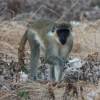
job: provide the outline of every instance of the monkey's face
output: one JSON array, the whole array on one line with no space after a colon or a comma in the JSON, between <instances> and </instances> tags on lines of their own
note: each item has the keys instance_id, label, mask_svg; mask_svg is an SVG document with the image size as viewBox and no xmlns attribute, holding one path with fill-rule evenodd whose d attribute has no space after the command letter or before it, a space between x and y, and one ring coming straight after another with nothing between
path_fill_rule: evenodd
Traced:
<instances>
[{"instance_id":1,"label":"monkey's face","mask_svg":"<svg viewBox=\"0 0 100 100\"><path fill-rule=\"evenodd\" d=\"M67 39L70 33L70 30L66 29L58 29L56 32L60 42L62 45L66 44Z\"/></svg>"},{"instance_id":2,"label":"monkey's face","mask_svg":"<svg viewBox=\"0 0 100 100\"><path fill-rule=\"evenodd\" d=\"M66 24L63 24L59 25L56 29L56 34L60 43L63 45L65 45L70 34L70 30L71 32L70 28L71 30L70 26L69 26Z\"/></svg>"}]
</instances>

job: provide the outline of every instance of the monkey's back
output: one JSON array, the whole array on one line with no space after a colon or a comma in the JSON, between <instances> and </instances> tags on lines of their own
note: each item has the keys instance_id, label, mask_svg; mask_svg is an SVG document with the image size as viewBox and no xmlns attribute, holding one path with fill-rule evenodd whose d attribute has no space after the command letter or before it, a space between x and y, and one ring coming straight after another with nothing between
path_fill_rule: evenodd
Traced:
<instances>
[{"instance_id":1,"label":"monkey's back","mask_svg":"<svg viewBox=\"0 0 100 100\"><path fill-rule=\"evenodd\" d=\"M47 20L41 19L39 20L35 20L31 21L28 25L28 27L37 32L38 36L42 39L45 44L47 44L48 40L47 39L47 34L52 28L52 26L56 23L50 20Z\"/></svg>"}]
</instances>

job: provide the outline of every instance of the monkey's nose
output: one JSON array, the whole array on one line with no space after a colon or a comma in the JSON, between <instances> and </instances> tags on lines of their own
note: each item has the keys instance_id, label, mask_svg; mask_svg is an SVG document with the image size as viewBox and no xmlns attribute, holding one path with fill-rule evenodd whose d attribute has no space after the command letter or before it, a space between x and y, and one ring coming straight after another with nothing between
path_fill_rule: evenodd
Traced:
<instances>
[{"instance_id":1,"label":"monkey's nose","mask_svg":"<svg viewBox=\"0 0 100 100\"><path fill-rule=\"evenodd\" d=\"M67 42L66 41L65 39L60 39L61 44L63 45Z\"/></svg>"},{"instance_id":2,"label":"monkey's nose","mask_svg":"<svg viewBox=\"0 0 100 100\"><path fill-rule=\"evenodd\" d=\"M61 42L63 46L66 42L64 41L63 41Z\"/></svg>"}]
</instances>

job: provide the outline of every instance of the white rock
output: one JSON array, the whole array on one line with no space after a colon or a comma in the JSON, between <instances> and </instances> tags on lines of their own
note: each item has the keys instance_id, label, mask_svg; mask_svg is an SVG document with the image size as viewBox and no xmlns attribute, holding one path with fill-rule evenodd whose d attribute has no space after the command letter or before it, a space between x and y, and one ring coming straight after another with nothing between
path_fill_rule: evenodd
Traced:
<instances>
[{"instance_id":1,"label":"white rock","mask_svg":"<svg viewBox=\"0 0 100 100\"><path fill-rule=\"evenodd\" d=\"M91 92L87 94L87 100L94 100L95 96L96 96L96 92L92 91Z\"/></svg>"},{"instance_id":2,"label":"white rock","mask_svg":"<svg viewBox=\"0 0 100 100\"><path fill-rule=\"evenodd\" d=\"M80 22L76 21L71 21L72 26L79 26L80 24Z\"/></svg>"},{"instance_id":3,"label":"white rock","mask_svg":"<svg viewBox=\"0 0 100 100\"><path fill-rule=\"evenodd\" d=\"M21 71L20 74L20 81L25 82L28 80L28 75L26 74L24 74L26 73Z\"/></svg>"},{"instance_id":4,"label":"white rock","mask_svg":"<svg viewBox=\"0 0 100 100\"><path fill-rule=\"evenodd\" d=\"M81 60L77 58L73 58L75 59L69 60L69 63L68 63L71 67L71 69L76 69L81 67L82 65Z\"/></svg>"}]
</instances>

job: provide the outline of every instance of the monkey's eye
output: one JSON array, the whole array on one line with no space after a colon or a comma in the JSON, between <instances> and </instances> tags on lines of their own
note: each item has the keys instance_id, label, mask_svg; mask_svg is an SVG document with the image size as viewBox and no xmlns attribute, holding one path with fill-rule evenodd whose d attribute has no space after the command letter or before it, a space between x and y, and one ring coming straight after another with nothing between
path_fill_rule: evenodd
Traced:
<instances>
[{"instance_id":1,"label":"monkey's eye","mask_svg":"<svg viewBox=\"0 0 100 100\"><path fill-rule=\"evenodd\" d=\"M68 36L70 32L70 30L68 29L59 29L57 30L57 34L59 37L62 33L64 35L62 36L67 35Z\"/></svg>"}]
</instances>

